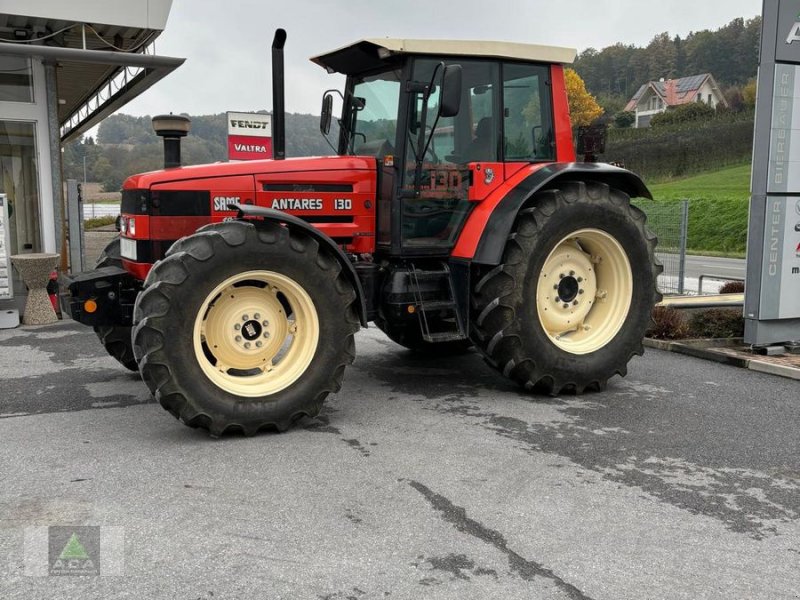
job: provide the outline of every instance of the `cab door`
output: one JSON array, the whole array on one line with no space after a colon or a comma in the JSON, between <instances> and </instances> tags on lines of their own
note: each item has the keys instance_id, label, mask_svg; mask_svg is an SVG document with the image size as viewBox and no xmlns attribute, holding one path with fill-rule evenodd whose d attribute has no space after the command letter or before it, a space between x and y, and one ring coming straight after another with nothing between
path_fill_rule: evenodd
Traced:
<instances>
[{"instance_id":1,"label":"cab door","mask_svg":"<svg viewBox=\"0 0 800 600\"><path fill-rule=\"evenodd\" d=\"M432 91L428 101L427 131L421 131L420 118L423 108L423 94L419 92L409 94L406 124L405 159L402 169L399 210L401 251L402 255L448 255L474 203L502 183L504 173L500 159L501 130L500 107L500 71L498 62L487 60L448 59L462 66L462 98L460 112L454 117L436 119L441 91L438 87ZM411 79L417 82L429 82L442 58L417 58L413 64ZM417 157L417 140L421 134L430 140L423 157ZM415 195L417 158L422 159L422 171L419 183L419 194Z\"/></svg>"}]
</instances>

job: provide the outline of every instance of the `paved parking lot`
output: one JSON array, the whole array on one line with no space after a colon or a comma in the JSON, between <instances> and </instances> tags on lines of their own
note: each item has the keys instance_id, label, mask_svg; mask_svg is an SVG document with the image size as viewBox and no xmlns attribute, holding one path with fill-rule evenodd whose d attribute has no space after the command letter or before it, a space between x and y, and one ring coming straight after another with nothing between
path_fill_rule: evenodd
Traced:
<instances>
[{"instance_id":1,"label":"paved parking lot","mask_svg":"<svg viewBox=\"0 0 800 600\"><path fill-rule=\"evenodd\" d=\"M613 379L606 393L550 398L524 395L485 366L476 354L446 359L420 359L400 349L373 328L357 335L358 356L340 393L329 399L321 417L306 420L286 434L216 440L181 425L151 401L145 386L104 354L90 331L68 322L44 329L0 331L0 598L342 599L515 598L593 599L800 598L800 386L798 382L655 350L632 362L629 377ZM25 576L32 535L54 525L101 525L124 539L118 577Z\"/></svg>"}]
</instances>

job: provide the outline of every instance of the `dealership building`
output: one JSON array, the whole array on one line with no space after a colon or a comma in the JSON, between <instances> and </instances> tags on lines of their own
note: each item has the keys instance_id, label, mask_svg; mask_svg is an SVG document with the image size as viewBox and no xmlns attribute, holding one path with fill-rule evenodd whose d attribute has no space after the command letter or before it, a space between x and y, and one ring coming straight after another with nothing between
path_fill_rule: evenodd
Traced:
<instances>
[{"instance_id":1,"label":"dealership building","mask_svg":"<svg viewBox=\"0 0 800 600\"><path fill-rule=\"evenodd\" d=\"M3 0L0 16L0 201L0 308L19 308L26 290L9 261L11 255L43 252L61 254L61 269L69 268L70 244L78 243L79 232L69 230L68 205L65 201L61 171L61 149L64 144L80 136L182 64L183 59L155 55L155 41L165 28L171 7L171 0L69 0Z\"/></svg>"}]
</instances>

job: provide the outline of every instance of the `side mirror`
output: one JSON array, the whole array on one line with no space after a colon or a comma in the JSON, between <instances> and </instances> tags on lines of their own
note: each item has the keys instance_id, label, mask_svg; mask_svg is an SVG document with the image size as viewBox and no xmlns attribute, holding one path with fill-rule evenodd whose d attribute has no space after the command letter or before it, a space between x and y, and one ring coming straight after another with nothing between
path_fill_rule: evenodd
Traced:
<instances>
[{"instance_id":1,"label":"side mirror","mask_svg":"<svg viewBox=\"0 0 800 600\"><path fill-rule=\"evenodd\" d=\"M441 96L439 108L439 116L446 118L455 116L459 113L462 94L462 65L449 65L445 67L442 82Z\"/></svg>"},{"instance_id":2,"label":"side mirror","mask_svg":"<svg viewBox=\"0 0 800 600\"><path fill-rule=\"evenodd\" d=\"M328 135L330 131L332 116L333 97L330 93L326 93L323 98L320 121L320 130L323 135Z\"/></svg>"}]
</instances>

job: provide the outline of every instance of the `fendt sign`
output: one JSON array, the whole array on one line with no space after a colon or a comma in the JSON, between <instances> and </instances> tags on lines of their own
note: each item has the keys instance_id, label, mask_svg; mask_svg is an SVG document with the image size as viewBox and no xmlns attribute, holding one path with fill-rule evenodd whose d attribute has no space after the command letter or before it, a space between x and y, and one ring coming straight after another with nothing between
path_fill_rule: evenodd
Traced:
<instances>
[{"instance_id":1,"label":"fendt sign","mask_svg":"<svg viewBox=\"0 0 800 600\"><path fill-rule=\"evenodd\" d=\"M272 138L271 115L254 113L227 112L228 140L228 160L251 160L272 158Z\"/></svg>"},{"instance_id":2,"label":"fendt sign","mask_svg":"<svg viewBox=\"0 0 800 600\"><path fill-rule=\"evenodd\" d=\"M747 277L744 312L745 320L745 342L757 345L767 345L800 340L800 0L764 0L753 159L748 244Z\"/></svg>"}]
</instances>

